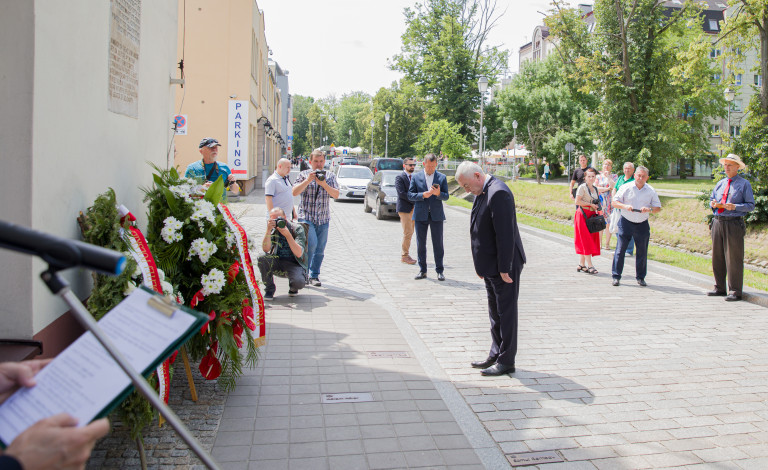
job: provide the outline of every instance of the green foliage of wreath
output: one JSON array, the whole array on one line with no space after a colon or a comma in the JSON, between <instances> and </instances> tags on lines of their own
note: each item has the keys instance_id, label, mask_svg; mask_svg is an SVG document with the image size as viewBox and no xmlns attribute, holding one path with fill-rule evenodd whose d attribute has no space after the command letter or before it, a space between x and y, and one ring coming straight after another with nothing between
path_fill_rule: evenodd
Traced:
<instances>
[{"instance_id":1,"label":"green foliage of wreath","mask_svg":"<svg viewBox=\"0 0 768 470\"><path fill-rule=\"evenodd\" d=\"M258 315L258 306L251 305L250 294L242 266L232 280L229 276L233 266L241 262L234 235L216 207L224 191L223 179L219 179L207 189L204 196L199 192L202 188L197 181L180 177L176 169L165 170L155 167L154 184L149 188L144 189L149 210L148 217L147 240L158 266L164 270L169 281L177 287L185 305L189 305L196 294L206 287L204 276L216 277L211 273L224 273L224 282L206 284L209 291L193 308L204 313L214 312L215 316L201 334L196 335L185 345L193 360L199 361L213 349L222 368L217 382L226 390L233 390L245 364L254 368L258 358L258 349L243 314L243 308L248 305L254 309L254 316ZM238 346L233 330L236 324L242 329L243 350Z\"/></svg>"},{"instance_id":2,"label":"green foliage of wreath","mask_svg":"<svg viewBox=\"0 0 768 470\"><path fill-rule=\"evenodd\" d=\"M93 205L78 217L84 241L121 252L128 252L129 245L122 237L120 231L121 227L114 190L110 188L108 191L98 196ZM98 320L124 299L129 288L133 283L131 278L137 267L135 260L127 255L126 269L119 276L110 276L93 273L93 288L87 303L88 311ZM128 430L133 440L141 437L143 429L151 423L156 415L156 412L148 401L135 390L113 412ZM157 377L152 373L147 381L157 389Z\"/></svg>"}]
</instances>

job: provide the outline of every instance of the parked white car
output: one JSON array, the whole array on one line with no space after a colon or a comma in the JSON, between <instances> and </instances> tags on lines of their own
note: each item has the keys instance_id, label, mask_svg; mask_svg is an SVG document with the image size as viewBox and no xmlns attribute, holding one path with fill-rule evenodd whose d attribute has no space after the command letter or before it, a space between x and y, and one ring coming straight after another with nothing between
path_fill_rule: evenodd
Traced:
<instances>
[{"instance_id":1,"label":"parked white car","mask_svg":"<svg viewBox=\"0 0 768 470\"><path fill-rule=\"evenodd\" d=\"M339 186L339 198L336 200L358 200L363 201L368 183L373 178L373 174L369 167L357 165L342 165L334 169Z\"/></svg>"}]
</instances>

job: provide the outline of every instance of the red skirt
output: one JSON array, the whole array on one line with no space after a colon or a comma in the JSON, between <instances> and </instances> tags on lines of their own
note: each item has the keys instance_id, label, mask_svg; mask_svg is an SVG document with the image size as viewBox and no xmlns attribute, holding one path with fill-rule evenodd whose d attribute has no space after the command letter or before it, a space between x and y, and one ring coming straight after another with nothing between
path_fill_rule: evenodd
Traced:
<instances>
[{"instance_id":1,"label":"red skirt","mask_svg":"<svg viewBox=\"0 0 768 470\"><path fill-rule=\"evenodd\" d=\"M593 256L600 255L600 232L590 233L587 228L585 218L581 209L577 209L574 218L574 241L576 253L580 255L591 255ZM584 209L584 212L588 218L596 212Z\"/></svg>"}]
</instances>

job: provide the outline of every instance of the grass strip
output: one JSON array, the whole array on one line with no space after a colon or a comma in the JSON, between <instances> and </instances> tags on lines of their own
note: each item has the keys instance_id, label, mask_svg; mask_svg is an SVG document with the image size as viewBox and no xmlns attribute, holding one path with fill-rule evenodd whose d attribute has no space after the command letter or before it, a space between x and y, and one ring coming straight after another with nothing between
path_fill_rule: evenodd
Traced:
<instances>
[{"instance_id":1,"label":"grass strip","mask_svg":"<svg viewBox=\"0 0 768 470\"><path fill-rule=\"evenodd\" d=\"M651 244L649 248L648 259L709 276L713 276L710 258L698 256ZM560 223L556 221L517 212L517 220L521 223L539 229L555 233L569 237L573 237L573 226ZM744 273L744 284L750 287L768 292L768 276L745 268ZM446 202L450 205L471 208L473 204L460 198L452 197ZM615 236L610 243L615 247Z\"/></svg>"}]
</instances>

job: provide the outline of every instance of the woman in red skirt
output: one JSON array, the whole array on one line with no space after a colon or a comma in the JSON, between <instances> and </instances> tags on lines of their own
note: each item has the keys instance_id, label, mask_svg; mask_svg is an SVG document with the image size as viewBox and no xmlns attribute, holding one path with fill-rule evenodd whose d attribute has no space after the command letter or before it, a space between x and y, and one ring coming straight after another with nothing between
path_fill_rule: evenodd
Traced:
<instances>
[{"instance_id":1,"label":"woman in red skirt","mask_svg":"<svg viewBox=\"0 0 768 470\"><path fill-rule=\"evenodd\" d=\"M592 260L592 256L600 255L600 240L598 232L594 233L589 233L586 223L586 219L597 213L600 209L599 202L599 191L594 185L597 173L595 169L590 167L586 171L585 182L578 187L575 198L576 204L580 207L575 211L574 224L574 241L576 252L580 257L580 262L577 268L577 272L585 272L591 274L597 274L598 272L593 265Z\"/></svg>"}]
</instances>

